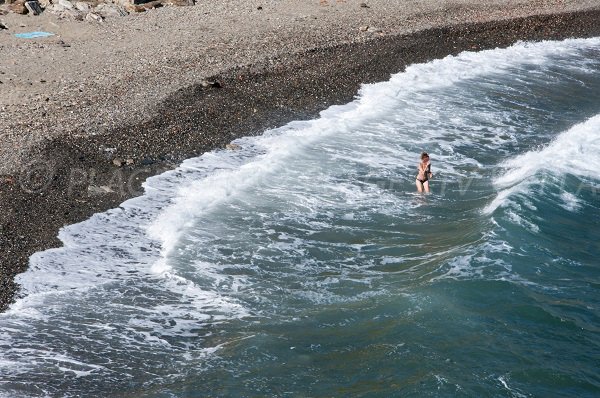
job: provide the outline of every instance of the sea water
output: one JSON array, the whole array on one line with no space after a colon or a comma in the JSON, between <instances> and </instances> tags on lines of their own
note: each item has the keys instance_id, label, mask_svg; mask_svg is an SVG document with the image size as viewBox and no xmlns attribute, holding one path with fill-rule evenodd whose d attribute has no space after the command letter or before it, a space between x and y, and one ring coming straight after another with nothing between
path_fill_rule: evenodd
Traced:
<instances>
[{"instance_id":1,"label":"sea water","mask_svg":"<svg viewBox=\"0 0 600 398\"><path fill-rule=\"evenodd\" d=\"M217 150L185 162L177 169L147 180L144 195L59 232L65 247L34 254L28 271L16 278L24 295L0 318L0 397L264 397L396 396L595 397L600 391L600 37L557 42L519 43L509 48L462 54L410 67L383 83L363 86L353 103L329 108L316 120L294 122L258 137L237 139L240 151ZM433 175L430 194L416 194L415 179L420 151L430 152Z\"/></svg>"}]
</instances>

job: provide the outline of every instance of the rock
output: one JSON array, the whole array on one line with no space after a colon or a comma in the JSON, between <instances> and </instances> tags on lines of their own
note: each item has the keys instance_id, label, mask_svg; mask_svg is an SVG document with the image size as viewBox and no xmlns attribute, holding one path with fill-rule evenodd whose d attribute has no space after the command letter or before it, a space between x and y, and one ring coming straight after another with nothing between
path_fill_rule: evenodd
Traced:
<instances>
[{"instance_id":1,"label":"rock","mask_svg":"<svg viewBox=\"0 0 600 398\"><path fill-rule=\"evenodd\" d=\"M163 5L163 0L156 0L148 2L147 2L143 4L129 4L125 5L125 7L126 11L131 12L144 12L150 9L162 7L164 4ZM170 0L166 0L165 3L168 1Z\"/></svg>"},{"instance_id":2,"label":"rock","mask_svg":"<svg viewBox=\"0 0 600 398\"><path fill-rule=\"evenodd\" d=\"M9 28L2 22L0 22L0 30L5 30Z\"/></svg>"},{"instance_id":3,"label":"rock","mask_svg":"<svg viewBox=\"0 0 600 398\"><path fill-rule=\"evenodd\" d=\"M60 15L61 17L65 18L70 18L79 21L83 21L85 16L84 15L84 14L74 9L65 9Z\"/></svg>"},{"instance_id":4,"label":"rock","mask_svg":"<svg viewBox=\"0 0 600 398\"><path fill-rule=\"evenodd\" d=\"M80 11L85 12L89 12L91 8L89 4L84 2L78 1L80 2L75 3L75 8Z\"/></svg>"},{"instance_id":5,"label":"rock","mask_svg":"<svg viewBox=\"0 0 600 398\"><path fill-rule=\"evenodd\" d=\"M55 14L58 14L66 10L65 7L59 4L50 4L44 8L47 10Z\"/></svg>"},{"instance_id":6,"label":"rock","mask_svg":"<svg viewBox=\"0 0 600 398\"><path fill-rule=\"evenodd\" d=\"M32 15L36 16L41 14L43 10L37 0L31 0L25 2L25 6L29 12L30 15Z\"/></svg>"},{"instance_id":7,"label":"rock","mask_svg":"<svg viewBox=\"0 0 600 398\"><path fill-rule=\"evenodd\" d=\"M241 146L233 143L228 143L230 144L226 144L225 148L229 150L241 150L242 148Z\"/></svg>"},{"instance_id":8,"label":"rock","mask_svg":"<svg viewBox=\"0 0 600 398\"><path fill-rule=\"evenodd\" d=\"M117 5L111 4L100 4L94 8L94 12L100 15L105 18L107 17L124 16L128 14L123 7Z\"/></svg>"},{"instance_id":9,"label":"rock","mask_svg":"<svg viewBox=\"0 0 600 398\"><path fill-rule=\"evenodd\" d=\"M211 80L205 79L199 83L201 87L206 88L221 88L222 86L220 82L215 80Z\"/></svg>"},{"instance_id":10,"label":"rock","mask_svg":"<svg viewBox=\"0 0 600 398\"><path fill-rule=\"evenodd\" d=\"M68 10L73 10L74 8L73 2L72 4L71 1L67 0L59 0L57 4L61 6Z\"/></svg>"},{"instance_id":11,"label":"rock","mask_svg":"<svg viewBox=\"0 0 600 398\"><path fill-rule=\"evenodd\" d=\"M108 186L99 186L89 185L87 191L88 189L88 195L92 196L93 195L101 195L105 194L112 193L115 191Z\"/></svg>"},{"instance_id":12,"label":"rock","mask_svg":"<svg viewBox=\"0 0 600 398\"><path fill-rule=\"evenodd\" d=\"M52 5L52 0L38 0L39 3L41 7L45 9Z\"/></svg>"},{"instance_id":13,"label":"rock","mask_svg":"<svg viewBox=\"0 0 600 398\"><path fill-rule=\"evenodd\" d=\"M157 8L163 7L164 5L163 1L161 0L155 0L143 4L142 7L143 7L147 10Z\"/></svg>"},{"instance_id":14,"label":"rock","mask_svg":"<svg viewBox=\"0 0 600 398\"><path fill-rule=\"evenodd\" d=\"M114 158L112 162L115 166L120 167L122 167L125 163L122 159L118 158Z\"/></svg>"},{"instance_id":15,"label":"rock","mask_svg":"<svg viewBox=\"0 0 600 398\"><path fill-rule=\"evenodd\" d=\"M86 15L85 20L92 22L103 22L103 18L101 15L94 12L90 12Z\"/></svg>"},{"instance_id":16,"label":"rock","mask_svg":"<svg viewBox=\"0 0 600 398\"><path fill-rule=\"evenodd\" d=\"M25 0L18 0L8 5L8 8L11 12L24 15L27 14L28 10L26 6L25 5Z\"/></svg>"},{"instance_id":17,"label":"rock","mask_svg":"<svg viewBox=\"0 0 600 398\"><path fill-rule=\"evenodd\" d=\"M364 3L360 3L360 7L363 8L371 8L367 5L369 4L367 4L363 2Z\"/></svg>"},{"instance_id":18,"label":"rock","mask_svg":"<svg viewBox=\"0 0 600 398\"><path fill-rule=\"evenodd\" d=\"M362 32L375 33L381 33L382 31L381 29L371 26L364 25L366 26L362 26L358 29Z\"/></svg>"},{"instance_id":19,"label":"rock","mask_svg":"<svg viewBox=\"0 0 600 398\"><path fill-rule=\"evenodd\" d=\"M132 165L134 164L134 160L130 158L129 158L127 159L126 160L126 165Z\"/></svg>"},{"instance_id":20,"label":"rock","mask_svg":"<svg viewBox=\"0 0 600 398\"><path fill-rule=\"evenodd\" d=\"M166 4L176 6L191 6L195 5L195 0L167 0Z\"/></svg>"}]
</instances>

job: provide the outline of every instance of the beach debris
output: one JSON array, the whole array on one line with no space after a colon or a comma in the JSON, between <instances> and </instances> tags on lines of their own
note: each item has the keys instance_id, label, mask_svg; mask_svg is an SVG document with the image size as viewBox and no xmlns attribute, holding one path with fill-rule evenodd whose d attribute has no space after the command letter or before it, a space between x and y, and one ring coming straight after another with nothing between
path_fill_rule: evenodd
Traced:
<instances>
[{"instance_id":1,"label":"beach debris","mask_svg":"<svg viewBox=\"0 0 600 398\"><path fill-rule=\"evenodd\" d=\"M230 144L226 144L225 148L228 150L240 150L243 148L240 145L232 143L228 143Z\"/></svg>"},{"instance_id":2,"label":"beach debris","mask_svg":"<svg viewBox=\"0 0 600 398\"><path fill-rule=\"evenodd\" d=\"M127 165L132 165L134 164L134 160L130 158L128 158L128 160L127 158L125 162L126 164Z\"/></svg>"},{"instance_id":3,"label":"beach debris","mask_svg":"<svg viewBox=\"0 0 600 398\"><path fill-rule=\"evenodd\" d=\"M360 7L363 8L370 8L370 6L366 3L362 2L364 3L360 3Z\"/></svg>"},{"instance_id":4,"label":"beach debris","mask_svg":"<svg viewBox=\"0 0 600 398\"><path fill-rule=\"evenodd\" d=\"M364 32L366 32L369 28L369 26L365 26L367 25L359 27L359 31Z\"/></svg>"},{"instance_id":5,"label":"beach debris","mask_svg":"<svg viewBox=\"0 0 600 398\"><path fill-rule=\"evenodd\" d=\"M27 39L42 38L51 36L55 35L53 33L40 31L33 31L35 32L31 32L19 33L15 34L15 37L20 38Z\"/></svg>"},{"instance_id":6,"label":"beach debris","mask_svg":"<svg viewBox=\"0 0 600 398\"><path fill-rule=\"evenodd\" d=\"M8 28L4 23L0 21L0 30L7 30Z\"/></svg>"},{"instance_id":7,"label":"beach debris","mask_svg":"<svg viewBox=\"0 0 600 398\"><path fill-rule=\"evenodd\" d=\"M36 16L41 14L43 10L42 9L38 1L36 0L25 1L25 6L27 9L30 15L32 15Z\"/></svg>"}]
</instances>

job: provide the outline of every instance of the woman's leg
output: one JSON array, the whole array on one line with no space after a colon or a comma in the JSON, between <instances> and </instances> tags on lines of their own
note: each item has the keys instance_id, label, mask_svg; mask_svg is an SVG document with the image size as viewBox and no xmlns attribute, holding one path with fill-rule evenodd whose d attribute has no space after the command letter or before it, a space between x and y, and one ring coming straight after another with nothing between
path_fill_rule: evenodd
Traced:
<instances>
[{"instance_id":1,"label":"woman's leg","mask_svg":"<svg viewBox=\"0 0 600 398\"><path fill-rule=\"evenodd\" d=\"M427 181L426 181L421 185L423 185L425 192L428 193L430 192L429 182Z\"/></svg>"},{"instance_id":2,"label":"woman's leg","mask_svg":"<svg viewBox=\"0 0 600 398\"><path fill-rule=\"evenodd\" d=\"M423 192L423 183L417 179L416 181L416 185L418 192Z\"/></svg>"}]
</instances>

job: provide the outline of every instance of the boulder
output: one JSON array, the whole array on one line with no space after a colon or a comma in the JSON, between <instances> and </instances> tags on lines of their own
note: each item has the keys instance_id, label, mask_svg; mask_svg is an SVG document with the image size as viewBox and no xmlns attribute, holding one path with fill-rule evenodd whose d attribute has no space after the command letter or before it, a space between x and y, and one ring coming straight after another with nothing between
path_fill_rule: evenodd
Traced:
<instances>
[{"instance_id":1,"label":"boulder","mask_svg":"<svg viewBox=\"0 0 600 398\"><path fill-rule=\"evenodd\" d=\"M65 7L57 3L55 4L50 4L47 6L45 8L46 11L49 11L55 14L59 14L64 11L66 10Z\"/></svg>"},{"instance_id":2,"label":"boulder","mask_svg":"<svg viewBox=\"0 0 600 398\"><path fill-rule=\"evenodd\" d=\"M58 0L58 4L68 10L72 10L75 8L72 2L68 0Z\"/></svg>"},{"instance_id":3,"label":"boulder","mask_svg":"<svg viewBox=\"0 0 600 398\"><path fill-rule=\"evenodd\" d=\"M25 6L27 9L30 15L32 15L36 16L41 14L42 13L42 9L40 5L37 0L31 0L25 2Z\"/></svg>"},{"instance_id":4,"label":"boulder","mask_svg":"<svg viewBox=\"0 0 600 398\"><path fill-rule=\"evenodd\" d=\"M75 20L82 21L84 20L85 15L77 10L73 9L67 9L58 14L63 18L70 18Z\"/></svg>"},{"instance_id":5,"label":"boulder","mask_svg":"<svg viewBox=\"0 0 600 398\"><path fill-rule=\"evenodd\" d=\"M125 6L125 9L129 12L144 12L150 9L162 7L164 4L163 5L163 0L155 0L141 4L130 4Z\"/></svg>"},{"instance_id":6,"label":"boulder","mask_svg":"<svg viewBox=\"0 0 600 398\"><path fill-rule=\"evenodd\" d=\"M103 22L103 18L101 15L94 12L90 12L86 15L85 20L92 22Z\"/></svg>"},{"instance_id":7,"label":"boulder","mask_svg":"<svg viewBox=\"0 0 600 398\"><path fill-rule=\"evenodd\" d=\"M89 12L91 8L89 4L85 2L80 1L75 3L75 8L80 11L85 12Z\"/></svg>"},{"instance_id":8,"label":"boulder","mask_svg":"<svg viewBox=\"0 0 600 398\"><path fill-rule=\"evenodd\" d=\"M105 4L100 4L94 8L94 12L102 16L103 18L117 16L124 16L128 14L123 7L114 4L110 4L104 3Z\"/></svg>"},{"instance_id":9,"label":"boulder","mask_svg":"<svg viewBox=\"0 0 600 398\"><path fill-rule=\"evenodd\" d=\"M23 15L28 13L28 9L25 5L25 0L16 0L16 1L8 5L8 9L12 12Z\"/></svg>"}]
</instances>

